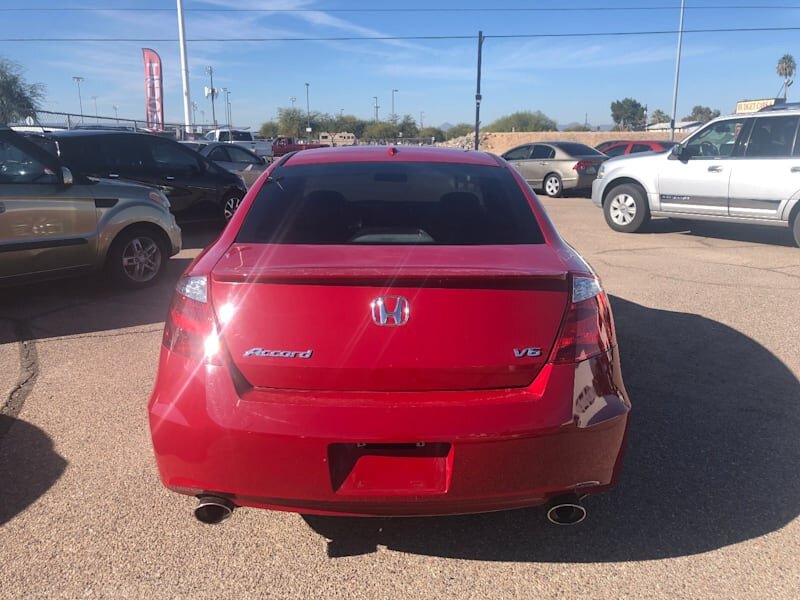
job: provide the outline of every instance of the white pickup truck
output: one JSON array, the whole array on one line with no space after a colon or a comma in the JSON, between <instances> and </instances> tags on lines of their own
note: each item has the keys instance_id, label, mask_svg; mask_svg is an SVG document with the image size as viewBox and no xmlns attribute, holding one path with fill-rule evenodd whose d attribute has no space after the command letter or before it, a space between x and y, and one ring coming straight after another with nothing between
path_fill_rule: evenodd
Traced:
<instances>
[{"instance_id":1,"label":"white pickup truck","mask_svg":"<svg viewBox=\"0 0 800 600\"><path fill-rule=\"evenodd\" d=\"M272 142L267 140L257 140L251 131L243 129L234 129L225 128L221 129L214 129L206 133L204 138L209 141L228 143L239 145L244 147L258 155L269 160L273 159L273 151Z\"/></svg>"}]
</instances>

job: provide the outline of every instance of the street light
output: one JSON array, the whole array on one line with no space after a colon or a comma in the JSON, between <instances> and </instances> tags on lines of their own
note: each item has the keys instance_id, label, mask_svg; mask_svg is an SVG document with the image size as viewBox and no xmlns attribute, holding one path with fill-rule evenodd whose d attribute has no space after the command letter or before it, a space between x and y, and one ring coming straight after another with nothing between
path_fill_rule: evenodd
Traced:
<instances>
[{"instance_id":1,"label":"street light","mask_svg":"<svg viewBox=\"0 0 800 600\"><path fill-rule=\"evenodd\" d=\"M400 90L394 89L392 89L391 102L391 121L396 122L397 117L395 113L395 107L394 94Z\"/></svg>"},{"instance_id":2,"label":"street light","mask_svg":"<svg viewBox=\"0 0 800 600\"><path fill-rule=\"evenodd\" d=\"M118 113L118 106L116 105L112 105L112 109L113 109L115 113L115 117L117 125L119 124Z\"/></svg>"},{"instance_id":3,"label":"street light","mask_svg":"<svg viewBox=\"0 0 800 600\"><path fill-rule=\"evenodd\" d=\"M96 95L91 97L94 102L95 111L96 123L99 123L98 109L97 105L97 101L98 95L97 97Z\"/></svg>"},{"instance_id":4,"label":"street light","mask_svg":"<svg viewBox=\"0 0 800 600\"><path fill-rule=\"evenodd\" d=\"M206 71L209 75L210 79L210 87L206 91L206 96L207 98L210 94L212 106L212 123L214 128L218 127L215 114L215 104L216 90L213 85L213 66L207 66Z\"/></svg>"},{"instance_id":5,"label":"street light","mask_svg":"<svg viewBox=\"0 0 800 600\"><path fill-rule=\"evenodd\" d=\"M229 102L230 90L226 87L221 88L221 89L225 95L225 112L227 124L227 128L231 128L230 115L230 100Z\"/></svg>"},{"instance_id":6,"label":"street light","mask_svg":"<svg viewBox=\"0 0 800 600\"><path fill-rule=\"evenodd\" d=\"M378 98L377 96L373 96L374 102L375 116L375 120L378 121L378 108L379 110L378 102Z\"/></svg>"},{"instance_id":7,"label":"street light","mask_svg":"<svg viewBox=\"0 0 800 600\"><path fill-rule=\"evenodd\" d=\"M196 112L198 108L197 102L193 101L191 102L192 112L192 125L194 129L196 125Z\"/></svg>"},{"instance_id":8,"label":"street light","mask_svg":"<svg viewBox=\"0 0 800 600\"><path fill-rule=\"evenodd\" d=\"M310 119L310 115L309 92L309 88L310 84L309 83L305 83L306 90L307 108L307 125L306 132L309 133L311 132Z\"/></svg>"},{"instance_id":9,"label":"street light","mask_svg":"<svg viewBox=\"0 0 800 600\"><path fill-rule=\"evenodd\" d=\"M290 100L292 109L294 109L294 105L296 101L296 97L292 96L288 99Z\"/></svg>"},{"instance_id":10,"label":"street light","mask_svg":"<svg viewBox=\"0 0 800 600\"><path fill-rule=\"evenodd\" d=\"M73 76L72 79L76 82L78 90L81 121L83 124L83 118L82 99L81 95L80 84L84 81L84 77L78 76Z\"/></svg>"}]
</instances>

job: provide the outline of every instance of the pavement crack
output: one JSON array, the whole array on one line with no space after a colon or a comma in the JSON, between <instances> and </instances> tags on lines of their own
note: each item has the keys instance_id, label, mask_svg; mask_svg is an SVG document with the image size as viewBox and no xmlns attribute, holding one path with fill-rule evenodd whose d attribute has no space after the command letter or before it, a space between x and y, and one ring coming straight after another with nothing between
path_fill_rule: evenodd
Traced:
<instances>
[{"instance_id":1,"label":"pavement crack","mask_svg":"<svg viewBox=\"0 0 800 600\"><path fill-rule=\"evenodd\" d=\"M13 320L14 332L17 338L20 360L20 372L18 380L6 398L2 399L0 406L0 415L12 417L12 419L0 419L0 442L5 435L13 422L19 414L27 398L34 388L39 372L39 363L36 342L27 321Z\"/></svg>"}]
</instances>

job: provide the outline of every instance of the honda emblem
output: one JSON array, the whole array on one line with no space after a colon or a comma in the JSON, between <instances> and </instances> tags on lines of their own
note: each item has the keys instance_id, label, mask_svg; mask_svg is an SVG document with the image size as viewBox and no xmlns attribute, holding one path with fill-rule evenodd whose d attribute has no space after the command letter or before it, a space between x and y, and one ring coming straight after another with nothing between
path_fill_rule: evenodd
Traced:
<instances>
[{"instance_id":1,"label":"honda emblem","mask_svg":"<svg viewBox=\"0 0 800 600\"><path fill-rule=\"evenodd\" d=\"M386 296L374 299L370 304L371 308L372 320L376 325L385 326L398 326L405 325L408 321L410 313L410 308L408 300L401 296Z\"/></svg>"}]
</instances>

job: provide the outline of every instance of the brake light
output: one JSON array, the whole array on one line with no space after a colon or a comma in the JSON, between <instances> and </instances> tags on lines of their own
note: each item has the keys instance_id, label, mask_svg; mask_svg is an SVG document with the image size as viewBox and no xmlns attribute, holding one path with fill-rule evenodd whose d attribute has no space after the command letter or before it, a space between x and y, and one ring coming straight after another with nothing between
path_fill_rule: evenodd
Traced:
<instances>
[{"instance_id":1,"label":"brake light","mask_svg":"<svg viewBox=\"0 0 800 600\"><path fill-rule=\"evenodd\" d=\"M593 166L593 162L585 160L580 160L573 166L573 170L580 171L586 170Z\"/></svg>"},{"instance_id":2,"label":"brake light","mask_svg":"<svg viewBox=\"0 0 800 600\"><path fill-rule=\"evenodd\" d=\"M576 363L605 352L616 345L613 319L609 301L598 280L592 277L574 277L571 302L564 320L551 356L551 363Z\"/></svg>"},{"instance_id":3,"label":"brake light","mask_svg":"<svg viewBox=\"0 0 800 600\"><path fill-rule=\"evenodd\" d=\"M221 344L213 312L208 301L208 279L204 276L183 277L177 284L166 322L162 344L170 351L206 364L222 365Z\"/></svg>"}]
</instances>

